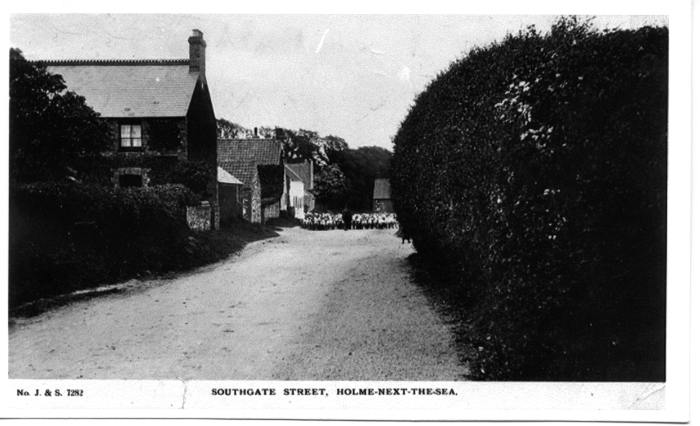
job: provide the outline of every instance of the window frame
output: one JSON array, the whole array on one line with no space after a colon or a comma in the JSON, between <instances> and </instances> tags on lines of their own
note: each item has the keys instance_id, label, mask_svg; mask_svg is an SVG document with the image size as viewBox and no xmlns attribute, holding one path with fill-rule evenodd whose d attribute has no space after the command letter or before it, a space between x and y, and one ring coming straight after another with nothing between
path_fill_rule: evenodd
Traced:
<instances>
[{"instance_id":1,"label":"window frame","mask_svg":"<svg viewBox=\"0 0 700 426\"><path fill-rule=\"evenodd\" d=\"M144 149L143 126L141 122L121 122L119 125L119 149L125 151L140 151ZM128 136L125 137L124 129L125 127L129 128ZM134 133L134 129L138 128L138 138ZM138 140L138 145L134 145L134 142ZM125 141L129 141L129 145L125 145Z\"/></svg>"}]
</instances>

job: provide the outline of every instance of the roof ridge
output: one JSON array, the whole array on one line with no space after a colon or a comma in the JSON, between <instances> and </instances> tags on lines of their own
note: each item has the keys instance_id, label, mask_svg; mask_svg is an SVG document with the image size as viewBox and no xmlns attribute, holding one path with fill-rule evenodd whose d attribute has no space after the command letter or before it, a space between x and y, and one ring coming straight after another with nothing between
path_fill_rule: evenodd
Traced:
<instances>
[{"instance_id":1,"label":"roof ridge","mask_svg":"<svg viewBox=\"0 0 700 426\"><path fill-rule=\"evenodd\" d=\"M101 66L116 65L189 65L189 59L50 59L48 60L33 60L32 63L39 63L48 66L63 66L86 65L96 65Z\"/></svg>"},{"instance_id":2,"label":"roof ridge","mask_svg":"<svg viewBox=\"0 0 700 426\"><path fill-rule=\"evenodd\" d=\"M216 139L220 142L230 142L249 141L272 141L279 142L279 140L275 138L259 138L251 137L249 138L218 138Z\"/></svg>"}]
</instances>

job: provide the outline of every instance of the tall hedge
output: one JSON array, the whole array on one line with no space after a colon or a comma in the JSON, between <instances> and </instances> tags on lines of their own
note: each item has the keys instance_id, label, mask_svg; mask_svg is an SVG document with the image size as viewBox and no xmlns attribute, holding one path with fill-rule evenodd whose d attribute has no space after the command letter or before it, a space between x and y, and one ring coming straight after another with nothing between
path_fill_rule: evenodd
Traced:
<instances>
[{"instance_id":1,"label":"tall hedge","mask_svg":"<svg viewBox=\"0 0 700 426\"><path fill-rule=\"evenodd\" d=\"M81 184L46 182L12 186L10 190L10 275L9 279L10 305L14 307L24 302L65 293L82 288L113 282L145 272L159 272L187 267L199 261L193 257L196 241L186 222L186 207L199 199L182 185L168 185L146 188L124 189Z\"/></svg>"},{"instance_id":2,"label":"tall hedge","mask_svg":"<svg viewBox=\"0 0 700 426\"><path fill-rule=\"evenodd\" d=\"M529 29L486 47L474 49L438 76L417 99L395 137L391 180L394 203L403 230L412 237L418 253L460 289L461 300L451 301L470 313L463 335L471 349L470 374L474 379L664 380L668 45L668 28L646 27L633 30L600 31L574 18L562 18L545 34Z\"/></svg>"}]
</instances>

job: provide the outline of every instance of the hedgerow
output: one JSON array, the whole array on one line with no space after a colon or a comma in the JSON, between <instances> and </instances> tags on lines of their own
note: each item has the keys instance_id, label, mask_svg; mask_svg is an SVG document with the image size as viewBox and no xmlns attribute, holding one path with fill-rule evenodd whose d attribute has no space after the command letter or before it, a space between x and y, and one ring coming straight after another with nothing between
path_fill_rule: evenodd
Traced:
<instances>
[{"instance_id":1,"label":"hedgerow","mask_svg":"<svg viewBox=\"0 0 700 426\"><path fill-rule=\"evenodd\" d=\"M198 235L189 230L186 221L186 206L197 202L198 198L183 185L167 185L133 189L124 189L74 183L44 182L12 186L10 192L10 305L14 306L37 298L48 297L145 273L181 269L198 263Z\"/></svg>"},{"instance_id":2,"label":"hedgerow","mask_svg":"<svg viewBox=\"0 0 700 426\"><path fill-rule=\"evenodd\" d=\"M665 303L668 28L646 27L633 30L598 31L572 17L559 20L545 35L531 28L486 47L474 49L439 75L417 99L395 137L391 182L395 209L404 232L412 237L417 251L441 276L460 288L460 299L451 303L468 313L461 335L471 349L470 374L473 379L546 380L664 380Z\"/></svg>"}]
</instances>

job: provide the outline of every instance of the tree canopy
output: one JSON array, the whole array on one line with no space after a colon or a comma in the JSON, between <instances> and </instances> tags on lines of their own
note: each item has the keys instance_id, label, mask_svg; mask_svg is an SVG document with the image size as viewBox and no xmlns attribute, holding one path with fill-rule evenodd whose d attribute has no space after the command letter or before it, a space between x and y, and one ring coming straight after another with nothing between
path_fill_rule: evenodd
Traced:
<instances>
[{"instance_id":1,"label":"tree canopy","mask_svg":"<svg viewBox=\"0 0 700 426\"><path fill-rule=\"evenodd\" d=\"M20 50L12 48L10 52L10 173L13 180L23 182L55 179L65 176L70 168L87 157L96 156L109 146L109 133L106 125L92 108L85 104L84 98L67 89L61 76L49 73L43 65L27 61Z\"/></svg>"}]
</instances>

